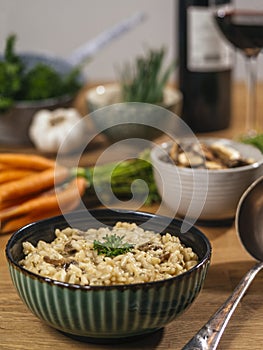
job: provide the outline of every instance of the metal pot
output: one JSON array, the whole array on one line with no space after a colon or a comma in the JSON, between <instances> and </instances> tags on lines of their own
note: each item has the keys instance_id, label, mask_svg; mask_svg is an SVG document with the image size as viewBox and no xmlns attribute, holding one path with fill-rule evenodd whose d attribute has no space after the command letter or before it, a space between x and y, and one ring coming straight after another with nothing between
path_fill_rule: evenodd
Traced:
<instances>
[{"instance_id":1,"label":"metal pot","mask_svg":"<svg viewBox=\"0 0 263 350\"><path fill-rule=\"evenodd\" d=\"M19 144L28 145L32 145L28 133L29 125L31 124L32 118L37 111L41 109L47 109L52 110L61 107L68 107L72 104L74 97L73 95L65 95L54 98L35 101L18 101L11 109L4 113L0 114L0 142L6 144L15 145ZM38 63L43 63L48 65L57 71L62 76L67 74L73 69L73 65L65 60L52 56L29 53L19 55L28 69L30 68ZM83 80L83 77L79 77Z\"/></svg>"},{"instance_id":2,"label":"metal pot","mask_svg":"<svg viewBox=\"0 0 263 350\"><path fill-rule=\"evenodd\" d=\"M19 54L28 69L34 66L38 63L43 63L48 65L54 69L63 76L67 74L76 66L91 58L101 49L112 41L131 29L144 19L144 13L137 13L126 19L125 19L116 25L100 34L95 38L77 49L66 59L50 55L33 53L23 53ZM60 97L31 102L29 101L21 101L16 103L14 107L7 112L0 114L0 144L11 145L19 145L32 146L32 143L28 135L29 126L35 113L41 109L46 109L53 110L60 107L67 107L71 106L75 96L71 95L58 96ZM84 77L80 76L81 83L84 83Z\"/></svg>"}]
</instances>

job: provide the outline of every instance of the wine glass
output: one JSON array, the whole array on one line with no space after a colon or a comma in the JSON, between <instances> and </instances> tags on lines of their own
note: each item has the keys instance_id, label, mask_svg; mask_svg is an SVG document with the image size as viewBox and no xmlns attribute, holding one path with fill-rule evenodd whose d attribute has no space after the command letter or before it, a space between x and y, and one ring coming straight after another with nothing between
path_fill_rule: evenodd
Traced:
<instances>
[{"instance_id":1,"label":"wine glass","mask_svg":"<svg viewBox=\"0 0 263 350\"><path fill-rule=\"evenodd\" d=\"M240 1L226 2L226 0L210 0L214 18L221 31L229 42L243 54L246 60L247 76L247 107L245 127L245 137L251 137L259 133L263 129L259 119L259 115L256 112L256 95L257 73L257 58L263 46L263 7L259 9L260 0L254 3L253 0L247 1Z\"/></svg>"}]
</instances>

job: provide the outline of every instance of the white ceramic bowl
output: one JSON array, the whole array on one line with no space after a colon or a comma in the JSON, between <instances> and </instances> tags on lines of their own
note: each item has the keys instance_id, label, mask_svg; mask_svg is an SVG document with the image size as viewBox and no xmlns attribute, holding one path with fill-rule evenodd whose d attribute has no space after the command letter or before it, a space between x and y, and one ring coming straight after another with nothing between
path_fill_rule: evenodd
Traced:
<instances>
[{"instance_id":1,"label":"white ceramic bowl","mask_svg":"<svg viewBox=\"0 0 263 350\"><path fill-rule=\"evenodd\" d=\"M93 112L93 111L106 106L113 104L122 102L121 92L120 85L116 83L108 83L110 84L100 85L89 89L86 94L86 99L87 105L89 112ZM162 106L170 110L177 115L181 115L183 96L180 90L169 86L166 86L164 90L164 101Z\"/></svg>"},{"instance_id":2,"label":"white ceramic bowl","mask_svg":"<svg viewBox=\"0 0 263 350\"><path fill-rule=\"evenodd\" d=\"M165 205L173 210L174 214L179 216L197 220L225 220L234 218L238 202L243 193L251 183L263 174L263 156L261 152L253 146L225 139L211 138L199 138L200 142L210 143L219 142L234 148L239 151L242 157L247 158L252 158L256 161L249 165L226 169L214 170L210 170L178 167L162 159L164 155L170 148L171 142L165 143L159 146L155 146L151 152L151 158L153 166L154 176L157 186L159 192Z\"/></svg>"},{"instance_id":3,"label":"white ceramic bowl","mask_svg":"<svg viewBox=\"0 0 263 350\"><path fill-rule=\"evenodd\" d=\"M86 94L87 109L91 114L93 123L97 131L102 133L112 142L118 141L131 138L154 139L162 134L162 127L164 118L170 119L171 124L166 128L173 130L176 126L176 121L173 122L170 115L180 116L181 112L183 97L181 92L177 89L167 86L164 90L164 101L161 105L156 105L144 103L124 103L122 99L120 85L116 83L97 86L88 90Z\"/></svg>"}]
</instances>

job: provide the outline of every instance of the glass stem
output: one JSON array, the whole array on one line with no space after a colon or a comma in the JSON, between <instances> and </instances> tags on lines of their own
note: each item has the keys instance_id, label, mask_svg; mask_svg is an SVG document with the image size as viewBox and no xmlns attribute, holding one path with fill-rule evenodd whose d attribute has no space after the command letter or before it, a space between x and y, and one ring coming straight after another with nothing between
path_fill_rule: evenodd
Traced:
<instances>
[{"instance_id":1,"label":"glass stem","mask_svg":"<svg viewBox=\"0 0 263 350\"><path fill-rule=\"evenodd\" d=\"M251 56L253 57L246 57L247 75L248 73L247 80L247 106L246 123L245 127L246 129L246 134L248 134L248 136L254 136L259 130L259 125L256 110L256 95L257 73L257 60L256 56Z\"/></svg>"}]
</instances>

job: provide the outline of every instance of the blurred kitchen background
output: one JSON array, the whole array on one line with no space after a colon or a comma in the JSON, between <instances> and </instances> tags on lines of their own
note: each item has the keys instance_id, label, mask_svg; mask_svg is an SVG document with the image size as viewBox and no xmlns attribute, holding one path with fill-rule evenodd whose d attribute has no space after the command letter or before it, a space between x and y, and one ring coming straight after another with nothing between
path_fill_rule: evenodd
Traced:
<instances>
[{"instance_id":1,"label":"blurred kitchen background","mask_svg":"<svg viewBox=\"0 0 263 350\"><path fill-rule=\"evenodd\" d=\"M86 65L85 74L89 81L109 81L116 80L118 67L122 66L124 62L130 62L147 48L159 48L164 45L167 49L166 61L170 62L177 57L177 2L182 0L109 0L47 0L43 1L27 0L0 0L0 51L3 51L6 38L10 33L15 33L17 37L16 51L30 51L51 53L65 59L77 48L97 36L97 35L136 13L141 12L145 14L145 19L133 29L115 40L96 54L93 60ZM240 53L237 53L233 76L235 80L244 80L246 76L244 60ZM258 79L263 80L263 55L259 55L258 66ZM177 81L177 70L170 80ZM244 3L249 3L249 0L237 0ZM258 0L258 4L262 6L262 0Z\"/></svg>"}]
</instances>

